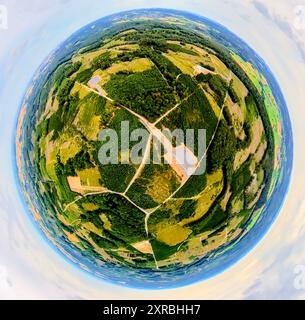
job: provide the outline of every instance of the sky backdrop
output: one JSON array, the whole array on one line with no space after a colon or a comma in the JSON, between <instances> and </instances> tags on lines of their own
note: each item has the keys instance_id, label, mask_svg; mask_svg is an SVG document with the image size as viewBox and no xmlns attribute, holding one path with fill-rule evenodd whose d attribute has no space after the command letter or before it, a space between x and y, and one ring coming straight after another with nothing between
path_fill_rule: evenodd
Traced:
<instances>
[{"instance_id":1,"label":"sky backdrop","mask_svg":"<svg viewBox=\"0 0 305 320\"><path fill-rule=\"evenodd\" d=\"M233 299L305 298L305 288L301 289L295 286L301 279L294 274L298 265L305 266L305 154L304 150L305 130L305 92L304 88L305 72L305 0L192 0L188 1L174 0L151 1L135 0L89 0L40 0L8 1L0 0L0 14L2 4L8 9L8 29L0 29L0 195L0 298L37 299ZM16 121L21 100L28 84L37 68L47 55L73 32L90 22L109 14L131 9L152 7L172 8L193 12L221 23L243 39L259 53L270 67L282 88L288 107L292 122L295 148L294 169L289 192L280 215L266 236L247 256L223 273L207 281L179 289L158 291L143 291L124 288L109 284L93 277L69 263L46 242L37 228L32 223L24 209L17 191L13 168L13 145Z\"/></svg>"}]
</instances>

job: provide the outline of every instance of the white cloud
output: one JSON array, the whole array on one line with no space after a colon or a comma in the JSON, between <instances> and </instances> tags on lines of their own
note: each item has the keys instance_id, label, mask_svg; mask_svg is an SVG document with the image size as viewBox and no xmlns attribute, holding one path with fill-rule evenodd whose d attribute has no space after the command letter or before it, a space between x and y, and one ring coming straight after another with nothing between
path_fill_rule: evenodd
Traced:
<instances>
[{"instance_id":1,"label":"white cloud","mask_svg":"<svg viewBox=\"0 0 305 320\"><path fill-rule=\"evenodd\" d=\"M293 39L299 48L305 61L305 0L268 0L253 0L253 4L259 12L268 18L272 19L285 34L289 37Z\"/></svg>"}]
</instances>

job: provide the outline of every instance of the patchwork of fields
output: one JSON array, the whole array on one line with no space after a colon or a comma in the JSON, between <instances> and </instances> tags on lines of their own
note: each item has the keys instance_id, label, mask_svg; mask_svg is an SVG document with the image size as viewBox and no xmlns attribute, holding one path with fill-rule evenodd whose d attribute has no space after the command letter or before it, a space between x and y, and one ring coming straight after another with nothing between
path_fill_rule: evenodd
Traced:
<instances>
[{"instance_id":1,"label":"patchwork of fields","mask_svg":"<svg viewBox=\"0 0 305 320\"><path fill-rule=\"evenodd\" d=\"M267 85L248 64L197 32L192 32L182 26L173 28L172 23L158 22L143 22L127 29L122 22L120 31L101 39L93 46L74 52L70 59L58 65L52 74L44 93L45 101L37 111L35 122L36 129L31 135L31 160L40 180L37 190L37 197L41 197L50 218L62 232L62 236L85 254L92 254L99 263L108 262L149 269L157 269L189 264L198 260L217 249L234 241L243 235L245 225L262 204L261 199L270 181L270 177L275 167L274 154L279 142L280 130L275 138L271 130L270 117L265 109L267 104L272 107L275 103ZM145 160L152 157L153 139L165 128L172 132L178 129L206 129L206 152L202 158L196 146L192 155L196 163L193 173L206 163L205 173L188 175L180 164L147 164ZM114 129L118 134L119 147L124 137L121 124L125 121L129 122L131 132L137 129L148 129L150 137L146 143L146 152L139 155L139 163L102 164L97 154L106 141L100 141L99 134L104 129ZM132 141L126 149L120 148L118 152L119 159L129 159L131 150L138 141ZM160 150L160 158L164 160L166 154ZM173 140L171 145L184 148ZM276 125L276 113L271 124Z\"/></svg>"}]
</instances>

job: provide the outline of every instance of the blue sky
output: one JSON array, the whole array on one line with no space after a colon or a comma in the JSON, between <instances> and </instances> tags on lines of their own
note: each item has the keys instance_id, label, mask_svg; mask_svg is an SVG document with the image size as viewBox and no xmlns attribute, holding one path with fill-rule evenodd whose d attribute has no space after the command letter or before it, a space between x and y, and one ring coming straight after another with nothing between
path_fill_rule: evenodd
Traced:
<instances>
[{"instance_id":1,"label":"blue sky","mask_svg":"<svg viewBox=\"0 0 305 320\"><path fill-rule=\"evenodd\" d=\"M157 292L132 290L110 285L95 279L68 263L46 243L27 217L20 203L13 178L11 153L13 132L20 101L34 72L46 56L61 42L77 29L90 22L108 14L134 8L152 7L152 1L128 0L113 1L57 0L44 0L6 1L0 0L0 4L6 5L8 9L8 30L0 30L0 140L1 144L0 179L0 298L42 298L61 299L70 298L145 299L188 298L198 299L211 298L305 298L305 291L294 289L295 266L305 264L305 209L304 184L305 173L304 130L305 94L304 90L305 66L305 29L296 13L296 6L305 5L305 1L285 0L210 0L176 1L166 0L153 2L154 7L182 9L199 14L220 22L245 40L263 57L279 81L287 102L293 125L295 148L294 171L290 190L281 214L262 242L248 255L230 269L210 280L184 288Z\"/></svg>"}]
</instances>

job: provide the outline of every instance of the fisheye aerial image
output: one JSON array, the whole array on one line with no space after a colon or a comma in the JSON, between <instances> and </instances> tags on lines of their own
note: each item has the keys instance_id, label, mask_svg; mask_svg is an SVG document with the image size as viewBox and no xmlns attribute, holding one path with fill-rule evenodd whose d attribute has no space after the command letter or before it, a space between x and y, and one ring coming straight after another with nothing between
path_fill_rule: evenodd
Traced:
<instances>
[{"instance_id":1,"label":"fisheye aerial image","mask_svg":"<svg viewBox=\"0 0 305 320\"><path fill-rule=\"evenodd\" d=\"M266 67L246 44L212 23L188 14L166 10L152 9L123 13L99 20L76 33L51 54L36 73L26 94L19 117L16 138L16 158L22 190L34 218L42 230L57 248L84 269L110 281L124 281L128 286L157 287L177 286L205 278L248 249L251 243L241 242L256 227L253 241L258 239L269 223L267 219L276 214L280 203L273 195L276 187L282 196L289 176L283 177L283 170L289 170L286 140L291 139L287 113L280 91ZM162 129L206 129L206 150L200 157L194 152L194 166L199 168L201 163L206 162L206 171L200 174L188 174L182 160L155 163L146 161L145 150L138 164L100 163L98 155L105 142L98 138L104 128L117 130L121 139L122 121L129 121L130 130L146 129L152 137L162 138ZM187 147L165 137L160 157ZM118 157L129 157L136 142L131 142L128 148L119 148ZM153 138L145 141L149 157L153 150ZM266 76L273 82L269 85ZM167 143L173 146L170 152ZM258 220L263 222L256 228ZM277 104L274 95L280 100Z\"/></svg>"},{"instance_id":2,"label":"fisheye aerial image","mask_svg":"<svg viewBox=\"0 0 305 320\"><path fill-rule=\"evenodd\" d=\"M305 26L305 4L292 0L264 1L259 0L145 1L90 1L45 1L28 0L20 1L0 1L0 106L3 114L0 120L1 155L0 166L0 300L96 300L91 310L66 310L66 316L98 318L156 316L192 316L197 319L204 314L203 300L305 300L305 224L304 167L305 155L303 145L304 128Z\"/></svg>"}]
</instances>

